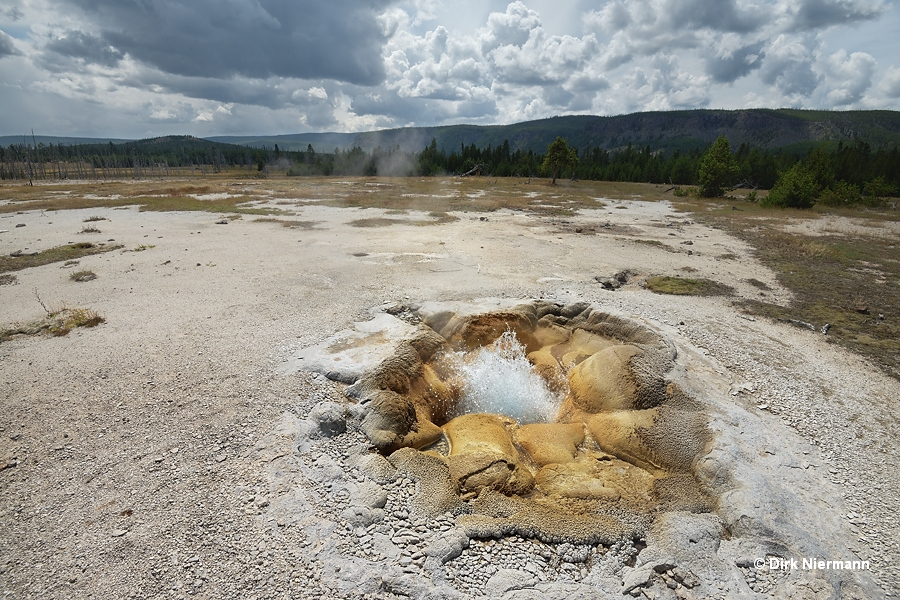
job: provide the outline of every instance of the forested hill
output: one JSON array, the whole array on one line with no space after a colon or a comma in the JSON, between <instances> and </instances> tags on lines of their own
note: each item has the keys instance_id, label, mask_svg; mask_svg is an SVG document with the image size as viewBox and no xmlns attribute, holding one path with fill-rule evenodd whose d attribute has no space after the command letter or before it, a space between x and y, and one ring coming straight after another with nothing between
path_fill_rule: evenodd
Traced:
<instances>
[{"instance_id":1,"label":"forested hill","mask_svg":"<svg viewBox=\"0 0 900 600\"><path fill-rule=\"evenodd\" d=\"M566 138L570 146L581 149L598 147L607 150L623 149L630 145L665 152L703 149L720 135L726 135L734 147L744 144L765 149L790 149L802 151L821 141L866 142L876 149L900 145L900 111L811 111L788 109L747 109L743 110L694 110L638 113L611 117L587 116L565 116L500 126L459 125L436 127L417 127L358 133L326 133L244 137L240 136L223 136L207 138L215 141L271 148L277 143L282 150L305 150L310 143L317 152L331 152L336 147L343 149L358 147L369 151L377 147L417 152L436 140L438 148L450 152L472 144L480 148L501 146L506 139L511 149L543 153L556 136Z\"/></svg>"}]
</instances>

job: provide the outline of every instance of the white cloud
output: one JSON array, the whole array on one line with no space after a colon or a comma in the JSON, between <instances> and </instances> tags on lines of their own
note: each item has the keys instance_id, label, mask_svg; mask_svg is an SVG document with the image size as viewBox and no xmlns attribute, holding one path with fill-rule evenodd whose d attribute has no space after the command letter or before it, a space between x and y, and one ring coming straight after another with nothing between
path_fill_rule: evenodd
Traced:
<instances>
[{"instance_id":1,"label":"white cloud","mask_svg":"<svg viewBox=\"0 0 900 600\"><path fill-rule=\"evenodd\" d=\"M329 97L325 89L321 87L311 87L307 92L309 97L318 99L325 100Z\"/></svg>"},{"instance_id":2,"label":"white cloud","mask_svg":"<svg viewBox=\"0 0 900 600\"><path fill-rule=\"evenodd\" d=\"M801 98L810 96L819 84L821 77L813 68L815 54L819 46L815 39L807 34L796 36L781 34L765 48L766 57L760 70L760 75L763 82L776 88L783 98L795 101Z\"/></svg>"},{"instance_id":3,"label":"white cloud","mask_svg":"<svg viewBox=\"0 0 900 600\"><path fill-rule=\"evenodd\" d=\"M827 94L828 104L834 107L844 107L858 103L862 98L864 93L871 87L876 65L874 58L867 53L855 52L848 56L844 49L822 59L825 84L829 89Z\"/></svg>"},{"instance_id":4,"label":"white cloud","mask_svg":"<svg viewBox=\"0 0 900 600\"><path fill-rule=\"evenodd\" d=\"M900 68L892 66L886 70L886 72L879 85L879 92L885 97L892 99L900 99Z\"/></svg>"}]
</instances>

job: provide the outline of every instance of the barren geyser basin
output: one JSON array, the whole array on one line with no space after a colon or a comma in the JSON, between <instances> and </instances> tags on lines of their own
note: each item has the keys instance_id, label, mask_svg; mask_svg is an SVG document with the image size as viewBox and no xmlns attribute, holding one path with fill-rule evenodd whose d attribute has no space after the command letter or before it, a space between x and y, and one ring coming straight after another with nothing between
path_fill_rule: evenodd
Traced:
<instances>
[{"instance_id":1,"label":"barren geyser basin","mask_svg":"<svg viewBox=\"0 0 900 600\"><path fill-rule=\"evenodd\" d=\"M0 249L7 274L0 291L0 592L3 598L198 598L507 599L640 598L657 599L865 599L893 597L900 588L896 427L900 384L863 358L832 342L820 330L750 314L740 303L762 297L774 305L789 305L792 295L749 243L709 224L650 185L613 193L600 184L448 179L308 179L184 182L186 195L202 204L189 210L137 208L164 183L50 184L26 192L53 207L13 211L14 199L0 203ZM653 293L648 278L686 275L716 284L717 295L683 296ZM76 245L79 256L24 266L51 250ZM245 198L226 213L202 210L230 195ZM785 216L784 231L810 226L799 217ZM73 323L80 309L104 322Z\"/></svg>"}]
</instances>

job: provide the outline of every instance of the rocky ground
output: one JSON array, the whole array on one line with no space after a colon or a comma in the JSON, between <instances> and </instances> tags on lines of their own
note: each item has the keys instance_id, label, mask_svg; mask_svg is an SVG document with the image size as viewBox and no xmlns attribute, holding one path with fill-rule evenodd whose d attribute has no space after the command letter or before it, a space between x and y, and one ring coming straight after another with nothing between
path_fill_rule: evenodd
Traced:
<instances>
[{"instance_id":1,"label":"rocky ground","mask_svg":"<svg viewBox=\"0 0 900 600\"><path fill-rule=\"evenodd\" d=\"M855 356L829 344L822 334L742 315L727 298L682 298L654 295L637 284L644 275L675 275L686 266L747 296L760 293L746 278L766 282L779 302L790 298L744 244L659 204L629 199L564 219L511 211L491 213L487 221L467 212L448 224L356 228L351 221L380 211L309 206L296 209L317 227L301 231L245 218L221 225L208 213L154 213L109 209L3 215L0 251L37 250L73 241L87 216L104 215L96 241L114 240L125 249L82 259L79 267L96 271L97 280L77 284L58 263L18 272L16 284L0 286L0 322L5 326L42 317L35 290L45 304L94 308L107 319L103 325L52 338L16 338L0 346L0 593L9 598L196 598L597 597L698 597L691 565L656 564L640 570L639 548L554 545L524 539L462 540L453 514L421 515L415 509L416 480L371 463L364 439L355 431L310 436L310 423L328 422L316 409L344 401L339 383L283 368L299 351L390 305L487 297L581 300L608 306L665 331L677 346L704 358L695 365L730 383L729 401L764 426L796 436L799 459L782 467L801 470L821 485L794 500L815 499L809 511L825 514L856 555L871 562L870 576L887 596L900 589L900 540L896 520L899 455L893 439L900 385ZM742 563L747 597L764 598L786 573ZM626 268L636 272L633 283L611 292L596 281ZM813 585L793 589L794 598L831 598L836 592ZM724 598L738 584L705 580L703 589ZM755 448L759 457L781 460L779 447ZM669 249L634 240L664 240Z\"/></svg>"}]
</instances>

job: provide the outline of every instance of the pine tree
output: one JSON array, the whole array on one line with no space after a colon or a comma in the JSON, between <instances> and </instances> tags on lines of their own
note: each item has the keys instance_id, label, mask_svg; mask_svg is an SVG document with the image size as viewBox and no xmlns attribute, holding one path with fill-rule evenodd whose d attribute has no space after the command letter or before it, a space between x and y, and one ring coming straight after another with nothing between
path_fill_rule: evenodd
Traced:
<instances>
[{"instance_id":1,"label":"pine tree","mask_svg":"<svg viewBox=\"0 0 900 600\"><path fill-rule=\"evenodd\" d=\"M725 191L731 190L738 180L740 171L731 149L728 139L724 136L719 136L700 160L698 178L700 196L705 197L718 197L723 195Z\"/></svg>"},{"instance_id":2,"label":"pine tree","mask_svg":"<svg viewBox=\"0 0 900 600\"><path fill-rule=\"evenodd\" d=\"M569 148L566 141L562 138L558 136L555 141L550 144L541 167L544 170L551 172L551 185L555 185L555 182L559 174L563 169L577 165L578 161L577 155L574 149Z\"/></svg>"}]
</instances>

